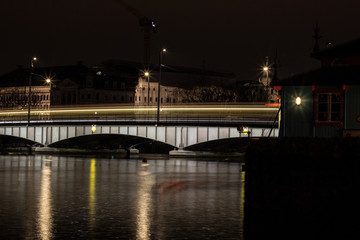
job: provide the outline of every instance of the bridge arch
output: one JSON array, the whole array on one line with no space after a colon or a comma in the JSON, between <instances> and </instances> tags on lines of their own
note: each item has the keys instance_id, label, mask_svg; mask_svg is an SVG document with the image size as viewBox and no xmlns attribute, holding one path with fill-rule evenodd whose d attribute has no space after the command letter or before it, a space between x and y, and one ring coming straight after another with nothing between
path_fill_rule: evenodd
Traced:
<instances>
[{"instance_id":1,"label":"bridge arch","mask_svg":"<svg viewBox=\"0 0 360 240\"><path fill-rule=\"evenodd\" d=\"M5 135L0 135L0 146L3 147L28 147L36 145L41 146L43 145L39 143L28 139L17 136Z\"/></svg>"},{"instance_id":2,"label":"bridge arch","mask_svg":"<svg viewBox=\"0 0 360 240\"><path fill-rule=\"evenodd\" d=\"M125 149L136 148L136 146L141 145L147 144L149 145L153 144L167 146L167 149L172 150L174 149L174 146L158 141L152 139L136 136L120 134L93 134L89 135L84 135L70 138L61 140L48 145L48 147L63 148L93 149Z\"/></svg>"}]
</instances>

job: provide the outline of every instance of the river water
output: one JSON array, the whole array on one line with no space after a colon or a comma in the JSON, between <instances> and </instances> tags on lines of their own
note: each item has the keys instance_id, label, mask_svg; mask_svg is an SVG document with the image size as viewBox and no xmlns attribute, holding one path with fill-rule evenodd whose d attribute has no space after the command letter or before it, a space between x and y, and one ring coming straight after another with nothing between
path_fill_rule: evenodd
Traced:
<instances>
[{"instance_id":1,"label":"river water","mask_svg":"<svg viewBox=\"0 0 360 240\"><path fill-rule=\"evenodd\" d=\"M141 240L160 239L242 239L244 173L239 163L229 162L203 161L191 159L150 159L145 163L137 159L115 159L37 155L33 156L16 156L0 156L0 239L137 239Z\"/></svg>"}]
</instances>

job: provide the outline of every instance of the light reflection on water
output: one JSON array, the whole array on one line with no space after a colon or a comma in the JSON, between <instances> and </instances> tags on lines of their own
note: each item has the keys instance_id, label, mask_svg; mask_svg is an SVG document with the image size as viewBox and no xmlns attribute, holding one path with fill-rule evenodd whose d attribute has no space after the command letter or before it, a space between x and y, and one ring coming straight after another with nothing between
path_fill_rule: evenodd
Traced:
<instances>
[{"instance_id":1,"label":"light reflection on water","mask_svg":"<svg viewBox=\"0 0 360 240\"><path fill-rule=\"evenodd\" d=\"M52 213L51 182L51 159L43 159L43 167L41 171L41 184L39 197L38 204L38 216L37 220L38 226L38 234L40 239L45 240L52 239L53 235L52 230L53 221L52 217Z\"/></svg>"},{"instance_id":2,"label":"light reflection on water","mask_svg":"<svg viewBox=\"0 0 360 240\"><path fill-rule=\"evenodd\" d=\"M94 231L96 216L96 171L96 159L92 158L94 159L91 159L90 173L89 186L89 218L90 224L89 228L90 232L93 232Z\"/></svg>"},{"instance_id":3,"label":"light reflection on water","mask_svg":"<svg viewBox=\"0 0 360 240\"><path fill-rule=\"evenodd\" d=\"M137 207L138 211L137 216L137 239L142 240L146 240L150 239L150 226L151 222L150 217L150 209L152 205L152 198L151 193L152 187L154 183L154 180L152 175L147 169L148 164L142 164L141 169L138 173L138 179L139 183L138 192Z\"/></svg>"},{"instance_id":4,"label":"light reflection on water","mask_svg":"<svg viewBox=\"0 0 360 240\"><path fill-rule=\"evenodd\" d=\"M0 223L5 231L0 231L0 239L51 239L55 238L112 239L137 239L141 240L160 239L241 239L243 214L242 204L243 200L241 167L239 163L197 161L190 159L150 160L145 164L135 159L110 159L55 156L0 156Z\"/></svg>"}]
</instances>

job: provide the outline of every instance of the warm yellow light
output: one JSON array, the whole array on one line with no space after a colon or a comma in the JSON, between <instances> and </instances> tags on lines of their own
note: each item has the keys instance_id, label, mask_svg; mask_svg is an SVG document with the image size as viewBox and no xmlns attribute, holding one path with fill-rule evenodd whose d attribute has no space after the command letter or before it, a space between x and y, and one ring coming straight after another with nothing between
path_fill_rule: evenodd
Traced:
<instances>
[{"instance_id":1,"label":"warm yellow light","mask_svg":"<svg viewBox=\"0 0 360 240\"><path fill-rule=\"evenodd\" d=\"M249 132L249 128L247 127L243 127L243 131L241 131L245 134L243 135L247 135Z\"/></svg>"},{"instance_id":2,"label":"warm yellow light","mask_svg":"<svg viewBox=\"0 0 360 240\"><path fill-rule=\"evenodd\" d=\"M92 125L91 129L93 133L96 131L96 125Z\"/></svg>"},{"instance_id":3,"label":"warm yellow light","mask_svg":"<svg viewBox=\"0 0 360 240\"><path fill-rule=\"evenodd\" d=\"M166 52L167 50L168 49L164 48L163 47L162 52Z\"/></svg>"},{"instance_id":4,"label":"warm yellow light","mask_svg":"<svg viewBox=\"0 0 360 240\"><path fill-rule=\"evenodd\" d=\"M37 57L33 57L33 61L37 61Z\"/></svg>"},{"instance_id":5,"label":"warm yellow light","mask_svg":"<svg viewBox=\"0 0 360 240\"><path fill-rule=\"evenodd\" d=\"M302 101L301 97L296 97L295 102L297 106L301 105Z\"/></svg>"},{"instance_id":6,"label":"warm yellow light","mask_svg":"<svg viewBox=\"0 0 360 240\"><path fill-rule=\"evenodd\" d=\"M269 69L269 68L265 66L266 67L263 67L264 72L265 71L268 71Z\"/></svg>"},{"instance_id":7,"label":"warm yellow light","mask_svg":"<svg viewBox=\"0 0 360 240\"><path fill-rule=\"evenodd\" d=\"M50 78L46 78L48 79L45 79L46 83L49 83L47 84L51 83L51 79Z\"/></svg>"},{"instance_id":8,"label":"warm yellow light","mask_svg":"<svg viewBox=\"0 0 360 240\"><path fill-rule=\"evenodd\" d=\"M144 75L147 77L150 75L149 72L145 72Z\"/></svg>"}]
</instances>

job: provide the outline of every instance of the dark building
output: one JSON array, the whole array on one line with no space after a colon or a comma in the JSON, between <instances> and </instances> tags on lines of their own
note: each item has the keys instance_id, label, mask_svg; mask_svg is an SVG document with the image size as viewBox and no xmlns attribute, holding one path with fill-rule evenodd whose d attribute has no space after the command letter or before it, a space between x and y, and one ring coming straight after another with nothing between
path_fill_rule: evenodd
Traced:
<instances>
[{"instance_id":1,"label":"dark building","mask_svg":"<svg viewBox=\"0 0 360 240\"><path fill-rule=\"evenodd\" d=\"M280 134L286 136L360 136L360 38L337 46L331 46L323 50L315 51L312 56L321 61L321 68L309 72L296 75L278 82L276 88L281 91L281 129ZM315 46L314 50L320 49Z\"/></svg>"},{"instance_id":2,"label":"dark building","mask_svg":"<svg viewBox=\"0 0 360 240\"><path fill-rule=\"evenodd\" d=\"M46 68L34 68L32 76L32 88L48 86L51 101L50 106L85 104L122 103L133 103L134 99L134 90L138 80L138 73L128 66L124 69L120 69L116 75L112 71L108 71L105 66L92 68L87 67L81 64L77 65L48 67ZM27 87L29 84L30 69L20 68L0 77L0 91L5 92L16 87ZM51 79L50 85L45 81L46 77ZM38 93L32 91L33 96Z\"/></svg>"},{"instance_id":3,"label":"dark building","mask_svg":"<svg viewBox=\"0 0 360 240\"><path fill-rule=\"evenodd\" d=\"M159 65L152 65L150 69L145 69L141 63L132 62L117 60L109 60L92 67L88 67L81 64L66 66L59 66L40 68L34 68L32 72L32 96L38 100L35 108L33 103L30 108L39 109L49 109L50 107L63 106L97 104L134 104L136 105L157 104L159 69ZM199 87L210 87L217 88L222 87L232 89L235 85L235 74L214 72L202 69L189 68L163 65L162 69L161 88L161 103L166 104L179 103L185 98L178 95L183 90ZM0 77L0 92L3 100L3 104L0 103L1 108L17 108L26 109L28 105L27 103L30 69L19 68ZM14 101L14 92L18 93L21 88L21 93L19 99L24 99L23 104L18 104L18 101ZM147 79L144 75L145 70L150 72L150 77ZM50 84L44 80L48 78L52 80ZM148 89L148 80L150 88Z\"/></svg>"}]
</instances>

